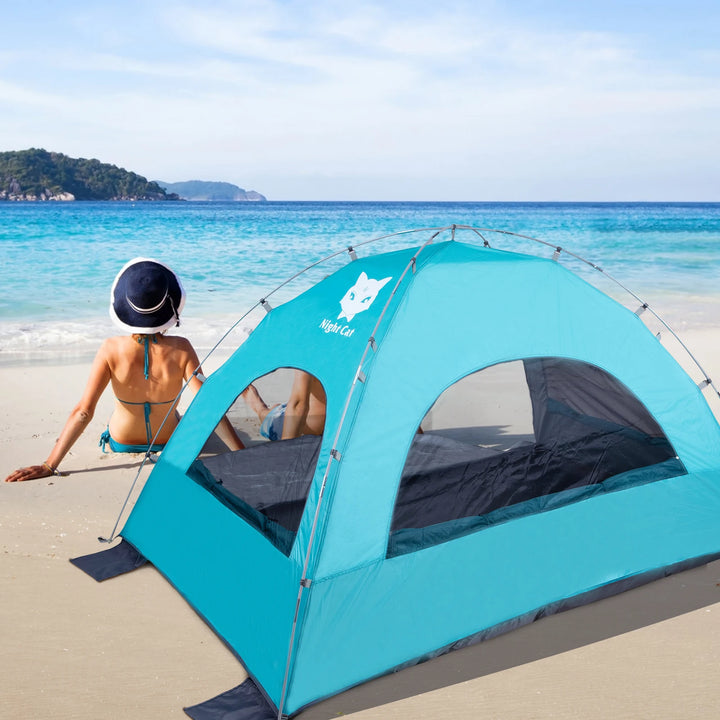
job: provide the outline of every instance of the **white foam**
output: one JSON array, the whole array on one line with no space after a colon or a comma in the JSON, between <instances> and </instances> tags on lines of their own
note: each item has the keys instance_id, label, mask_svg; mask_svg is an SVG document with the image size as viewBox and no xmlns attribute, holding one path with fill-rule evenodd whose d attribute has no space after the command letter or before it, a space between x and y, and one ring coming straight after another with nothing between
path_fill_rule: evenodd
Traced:
<instances>
[{"instance_id":1,"label":"white foam","mask_svg":"<svg viewBox=\"0 0 720 720\"><path fill-rule=\"evenodd\" d=\"M0 321L0 363L51 362L67 362L92 358L103 340L118 333L107 316L101 316L90 320L73 322L52 320L16 322ZM218 349L222 355L227 356L242 343L265 315L264 309L256 308L244 317L240 311L237 315L207 311L202 315L183 315L181 327L171 329L169 333L185 335L193 344L201 359L228 333ZM696 296L665 293L658 293L656 298L646 298L652 308L674 330L681 333L688 330L717 327L717 321L720 314L720 298L716 296ZM665 333L665 329L645 312L643 319L653 331ZM617 298L633 311L632 299L626 296Z\"/></svg>"},{"instance_id":2,"label":"white foam","mask_svg":"<svg viewBox=\"0 0 720 720\"><path fill-rule=\"evenodd\" d=\"M110 321L103 318L94 321L80 322L54 321L10 322L0 322L0 362L13 364L29 362L52 363L91 359L104 339L119 334ZM201 357L214 347L239 319L234 316L216 314L208 317L195 317L183 318L181 326L170 330L169 334L180 334L188 337ZM233 351L244 341L262 317L254 312L241 321L227 336L218 349L225 355Z\"/></svg>"}]
</instances>

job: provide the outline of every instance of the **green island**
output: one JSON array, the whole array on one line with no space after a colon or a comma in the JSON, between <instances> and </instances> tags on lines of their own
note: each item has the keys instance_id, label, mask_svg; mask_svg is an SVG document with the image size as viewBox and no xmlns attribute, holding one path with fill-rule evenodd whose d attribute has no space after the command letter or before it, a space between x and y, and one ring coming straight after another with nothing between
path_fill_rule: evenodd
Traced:
<instances>
[{"instance_id":1,"label":"green island","mask_svg":"<svg viewBox=\"0 0 720 720\"><path fill-rule=\"evenodd\" d=\"M0 201L70 201L75 200L158 201L181 200L177 194L167 192L155 182L149 181L144 177L111 164L103 163L95 159L72 158L60 153L32 148L27 150L0 152Z\"/></svg>"}]
</instances>

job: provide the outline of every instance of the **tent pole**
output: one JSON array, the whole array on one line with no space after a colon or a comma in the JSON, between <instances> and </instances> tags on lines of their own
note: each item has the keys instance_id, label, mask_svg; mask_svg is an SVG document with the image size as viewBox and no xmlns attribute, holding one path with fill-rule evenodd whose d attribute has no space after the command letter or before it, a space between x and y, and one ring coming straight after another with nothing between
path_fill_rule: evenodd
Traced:
<instances>
[{"instance_id":1,"label":"tent pole","mask_svg":"<svg viewBox=\"0 0 720 720\"><path fill-rule=\"evenodd\" d=\"M303 591L311 587L312 579L308 577L308 572L311 552L316 534L319 521L320 511L331 467L333 461L339 462L342 456L337 447L354 391L358 382L365 383L366 376L362 369L367 356L371 349L374 353L377 349L377 332L392 301L403 280L409 271L415 272L417 258L424 249L433 242L441 230L438 230L424 243L412 257L399 277L382 310L367 342L345 402L335 435L318 496L317 502L307 546L295 607L292 627L290 636L277 719L283 720L283 711L290 678L290 674Z\"/></svg>"}]
</instances>

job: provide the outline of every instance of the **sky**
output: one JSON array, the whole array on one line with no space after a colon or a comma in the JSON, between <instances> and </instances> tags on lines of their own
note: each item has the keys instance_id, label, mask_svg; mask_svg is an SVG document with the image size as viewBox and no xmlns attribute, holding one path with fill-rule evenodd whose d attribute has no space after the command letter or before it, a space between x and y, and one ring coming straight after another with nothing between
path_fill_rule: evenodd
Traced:
<instances>
[{"instance_id":1,"label":"sky","mask_svg":"<svg viewBox=\"0 0 720 720\"><path fill-rule=\"evenodd\" d=\"M720 201L720 1L606 0L433 1L251 0L193 2L153 0L102 1L0 0L0 151L34 147L118 165L153 180L172 182L195 179L231 182L273 200L506 201Z\"/></svg>"}]
</instances>

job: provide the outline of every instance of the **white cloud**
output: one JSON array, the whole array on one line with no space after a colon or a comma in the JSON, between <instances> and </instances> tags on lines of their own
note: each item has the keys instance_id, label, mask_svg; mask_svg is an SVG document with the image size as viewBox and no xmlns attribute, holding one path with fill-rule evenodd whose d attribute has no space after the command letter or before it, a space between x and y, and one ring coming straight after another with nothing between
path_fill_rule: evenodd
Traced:
<instances>
[{"instance_id":1,"label":"white cloud","mask_svg":"<svg viewBox=\"0 0 720 720\"><path fill-rule=\"evenodd\" d=\"M0 101L12 111L0 115L0 135L15 147L46 144L51 149L103 159L169 181L201 176L251 185L273 197L313 197L311 182L337 192L333 197L367 197L368 187L377 187L374 198L440 197L513 199L512 179L517 197L586 199L572 192L596 192L611 179L633 178L640 195L666 175L668 161L688 169L701 168L707 184L717 177L707 155L719 152L714 137L720 94L716 76L704 65L704 74L691 74L674 65L670 53L663 61L648 58L632 36L590 31L541 31L517 18L512 24L492 13L492 6L439 8L402 16L394 5L244 2L222 8L158 7L143 20L159 23L150 29L158 39L152 53L139 53L123 43L120 29L112 30L113 52L57 46L49 72L16 79L9 50L0 57ZM669 183L663 199L673 195Z\"/></svg>"}]
</instances>

